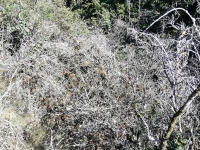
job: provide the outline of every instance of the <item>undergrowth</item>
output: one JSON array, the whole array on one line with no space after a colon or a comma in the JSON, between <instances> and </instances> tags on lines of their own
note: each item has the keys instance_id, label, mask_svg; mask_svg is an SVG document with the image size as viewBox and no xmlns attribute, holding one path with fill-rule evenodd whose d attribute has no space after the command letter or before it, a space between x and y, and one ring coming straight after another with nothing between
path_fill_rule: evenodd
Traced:
<instances>
[{"instance_id":1,"label":"undergrowth","mask_svg":"<svg viewBox=\"0 0 200 150\"><path fill-rule=\"evenodd\" d=\"M168 126L174 113L182 106L199 83L199 33L199 26L186 27L183 33L181 27L179 31L180 35L178 39L166 38L164 39L158 35L138 31L125 25L121 26L116 23L113 28L115 32L105 35L98 30L89 31L83 22L74 14L64 7L62 1L52 2L40 1L34 4L32 1L24 0L17 2L9 0L0 2L1 6L1 27L0 56L1 84L0 109L1 134L0 143L0 149L99 149L159 149ZM168 149L179 147L188 148L192 147L198 149L199 145L198 140L199 128L198 120L199 106L198 101L194 101L176 125L168 143ZM130 44L124 43L128 39Z\"/></svg>"}]
</instances>

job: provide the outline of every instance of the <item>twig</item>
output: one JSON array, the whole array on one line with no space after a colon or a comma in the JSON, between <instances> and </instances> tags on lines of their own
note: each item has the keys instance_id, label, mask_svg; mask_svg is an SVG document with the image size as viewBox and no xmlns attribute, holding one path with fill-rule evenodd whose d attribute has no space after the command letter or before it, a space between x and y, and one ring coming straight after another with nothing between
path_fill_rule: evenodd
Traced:
<instances>
[{"instance_id":1,"label":"twig","mask_svg":"<svg viewBox=\"0 0 200 150\"><path fill-rule=\"evenodd\" d=\"M10 81L9 85L6 92L1 96L0 97L0 101L2 101L2 100L8 93L12 88L14 84L13 82L12 84L12 81L14 77L17 72L17 69L16 69L11 78Z\"/></svg>"},{"instance_id":2,"label":"twig","mask_svg":"<svg viewBox=\"0 0 200 150\"><path fill-rule=\"evenodd\" d=\"M147 135L149 140L155 142L157 144L156 140L155 139L155 138L150 135L150 130L143 116L138 112L136 111L138 110L135 111L139 116L143 122L145 126L147 131Z\"/></svg>"}]
</instances>

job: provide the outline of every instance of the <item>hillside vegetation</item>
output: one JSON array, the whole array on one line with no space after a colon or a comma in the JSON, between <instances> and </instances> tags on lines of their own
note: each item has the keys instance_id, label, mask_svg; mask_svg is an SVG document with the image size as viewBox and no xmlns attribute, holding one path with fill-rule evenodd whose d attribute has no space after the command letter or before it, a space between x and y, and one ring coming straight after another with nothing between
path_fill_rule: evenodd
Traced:
<instances>
[{"instance_id":1,"label":"hillside vegetation","mask_svg":"<svg viewBox=\"0 0 200 150\"><path fill-rule=\"evenodd\" d=\"M26 0L0 0L0 7L0 140L0 150L28 150L32 149L39 150L75 150L79 149L94 150L172 150L189 149L194 150L200 148L200 123L200 117L199 113L200 107L200 34L199 19L194 17L199 16L199 1L194 16L187 11L188 6L184 3L185 8L169 8L167 3L166 8L155 10L155 6L149 7L145 5L148 1L136 4L131 1L124 2L120 1L114 4L109 1L73 1L69 4L61 0L52 1L42 0L38 1ZM147 14L149 8L159 12L154 20L154 13ZM181 20L181 16L188 17L188 26ZM151 4L163 4L160 0ZM152 18L146 20L150 14ZM193 5L192 1L187 4Z\"/></svg>"}]
</instances>

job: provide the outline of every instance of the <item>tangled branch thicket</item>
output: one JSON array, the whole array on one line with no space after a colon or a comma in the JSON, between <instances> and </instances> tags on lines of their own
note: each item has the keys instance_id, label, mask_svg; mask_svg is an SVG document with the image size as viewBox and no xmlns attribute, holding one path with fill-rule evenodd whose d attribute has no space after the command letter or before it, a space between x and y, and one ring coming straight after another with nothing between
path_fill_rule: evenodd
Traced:
<instances>
[{"instance_id":1,"label":"tangled branch thicket","mask_svg":"<svg viewBox=\"0 0 200 150\"><path fill-rule=\"evenodd\" d=\"M5 78L8 82L8 86L0 97L2 113L7 107L16 106L15 112L20 115L30 115L33 119L23 128L12 124L9 120L10 117L1 118L0 143L0 149L26 149L31 142L38 149L140 149L159 149L172 117L183 105L199 83L200 70L199 66L200 58L199 51L200 41L200 30L199 26L193 27L187 27L184 32L180 32L180 38L176 39L169 38L164 39L157 35L140 32L132 28L128 29L130 44L120 45L117 40L96 31L87 35L75 36L71 36L62 32L57 25L51 22L44 22L42 27L35 32L32 37L24 37L18 50L13 52L12 56L8 49L12 46L3 39L9 38L9 34L4 35L5 31L2 28L1 35L0 59L1 63L1 76ZM199 98L197 98L179 119L169 140L168 145L168 149L180 146L190 149L199 149L199 136L200 132L199 119ZM41 141L36 141L31 132L34 132L35 126L40 126L44 132ZM122 27L115 26L115 31L122 32ZM6 31L8 34L12 31Z\"/></svg>"}]
</instances>

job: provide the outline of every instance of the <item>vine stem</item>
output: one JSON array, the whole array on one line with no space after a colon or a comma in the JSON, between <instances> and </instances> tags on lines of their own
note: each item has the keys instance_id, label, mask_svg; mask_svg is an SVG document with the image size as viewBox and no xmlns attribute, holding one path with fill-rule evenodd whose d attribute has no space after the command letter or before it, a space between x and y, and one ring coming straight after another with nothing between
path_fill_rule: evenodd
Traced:
<instances>
[{"instance_id":1,"label":"vine stem","mask_svg":"<svg viewBox=\"0 0 200 150\"><path fill-rule=\"evenodd\" d=\"M177 10L181 10L185 12L191 19L193 23L193 26L197 27L196 26L196 19L191 16L189 12L185 9L181 8L175 8L167 12L161 16L148 26L143 32L145 32L152 26L162 18L169 14L170 13Z\"/></svg>"}]
</instances>

